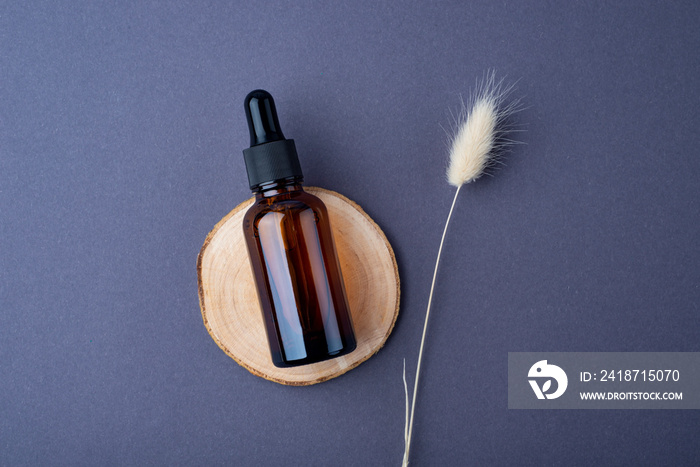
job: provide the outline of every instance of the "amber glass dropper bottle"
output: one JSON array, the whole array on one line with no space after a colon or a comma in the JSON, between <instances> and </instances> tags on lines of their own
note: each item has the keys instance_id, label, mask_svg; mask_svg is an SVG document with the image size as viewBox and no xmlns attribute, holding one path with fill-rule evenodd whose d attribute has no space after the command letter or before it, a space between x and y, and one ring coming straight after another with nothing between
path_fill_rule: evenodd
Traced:
<instances>
[{"instance_id":1,"label":"amber glass dropper bottle","mask_svg":"<svg viewBox=\"0 0 700 467\"><path fill-rule=\"evenodd\" d=\"M244 217L243 228L262 311L273 363L279 367L289 367L313 363L348 354L357 348L341 272L331 231L326 207L320 199L304 191L302 187L303 178L294 142L285 138L281 130L272 96L264 90L255 90L245 98L245 111L250 131L251 147L243 151L250 187L255 195L255 201Z\"/></svg>"}]
</instances>

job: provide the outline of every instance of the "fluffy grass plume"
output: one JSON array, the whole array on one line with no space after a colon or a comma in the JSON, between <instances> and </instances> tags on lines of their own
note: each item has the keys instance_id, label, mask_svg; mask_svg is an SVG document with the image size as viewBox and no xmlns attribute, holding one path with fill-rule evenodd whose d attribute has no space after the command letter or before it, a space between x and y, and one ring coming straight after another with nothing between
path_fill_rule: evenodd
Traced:
<instances>
[{"instance_id":1,"label":"fluffy grass plume","mask_svg":"<svg viewBox=\"0 0 700 467\"><path fill-rule=\"evenodd\" d=\"M487 168L492 167L497 161L500 154L506 146L513 143L505 135L513 129L507 124L507 118L519 109L519 102L515 101L505 104L505 100L514 86L504 86L503 80L495 81L495 72L488 72L477 85L467 104L462 101L460 110L456 118L451 145L447 175L448 182L458 188L479 178Z\"/></svg>"},{"instance_id":2,"label":"fluffy grass plume","mask_svg":"<svg viewBox=\"0 0 700 467\"><path fill-rule=\"evenodd\" d=\"M453 131L447 176L448 182L457 188L452 203L443 232L439 248L431 285L419 352L409 416L409 396L404 364L403 378L406 403L406 415L404 435L405 447L403 462L404 467L408 465L418 385L425 339L439 263L447 230L461 186L479 178L485 170L493 165L506 146L514 142L505 137L512 130L507 123L507 118L520 108L517 100L506 105L505 100L513 86L503 87L503 80L495 81L495 72L487 72L481 82L477 82L476 88L467 104L461 101L461 109L455 119L455 127Z\"/></svg>"}]
</instances>

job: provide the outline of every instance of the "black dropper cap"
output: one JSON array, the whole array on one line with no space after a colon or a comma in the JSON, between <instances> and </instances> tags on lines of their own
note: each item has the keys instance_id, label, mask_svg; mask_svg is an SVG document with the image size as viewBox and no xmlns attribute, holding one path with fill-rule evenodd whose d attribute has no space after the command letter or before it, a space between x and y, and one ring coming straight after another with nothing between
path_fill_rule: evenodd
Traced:
<instances>
[{"instance_id":1,"label":"black dropper cap","mask_svg":"<svg viewBox=\"0 0 700 467\"><path fill-rule=\"evenodd\" d=\"M265 90L254 90L247 95L244 102L245 110L251 138L251 147L243 151L251 191L257 189L260 185L274 181L291 178L303 178L294 141L285 139L280 127L273 97Z\"/></svg>"}]
</instances>

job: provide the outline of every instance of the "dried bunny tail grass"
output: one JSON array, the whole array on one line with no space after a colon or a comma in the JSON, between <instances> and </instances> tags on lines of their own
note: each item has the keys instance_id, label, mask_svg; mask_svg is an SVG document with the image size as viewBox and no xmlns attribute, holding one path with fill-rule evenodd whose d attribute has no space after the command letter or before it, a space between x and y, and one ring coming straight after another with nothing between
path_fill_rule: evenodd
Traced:
<instances>
[{"instance_id":1,"label":"dried bunny tail grass","mask_svg":"<svg viewBox=\"0 0 700 467\"><path fill-rule=\"evenodd\" d=\"M488 71L477 85L468 106L462 101L461 110L456 118L447 173L448 182L457 188L445 223L434 269L421 339L409 413L409 395L404 361L403 377L406 407L406 415L404 435L405 445L402 466L408 466L420 372L427 330L439 264L446 234L460 190L463 185L479 178L487 168L498 162L497 157L503 153L507 147L516 142L506 138L509 133L517 130L507 122L512 114L521 110L520 100L512 100L509 104L505 103L507 97L513 89L514 85L504 86L503 78L497 82L493 71Z\"/></svg>"},{"instance_id":2,"label":"dried bunny tail grass","mask_svg":"<svg viewBox=\"0 0 700 467\"><path fill-rule=\"evenodd\" d=\"M514 129L508 125L508 118L521 109L519 99L505 103L515 85L504 85L504 79L496 80L494 71L488 71L478 84L467 105L462 101L460 110L455 120L447 173L448 182L458 188L479 178L487 168L491 167L497 162L497 158L507 146L514 143L506 137Z\"/></svg>"}]
</instances>

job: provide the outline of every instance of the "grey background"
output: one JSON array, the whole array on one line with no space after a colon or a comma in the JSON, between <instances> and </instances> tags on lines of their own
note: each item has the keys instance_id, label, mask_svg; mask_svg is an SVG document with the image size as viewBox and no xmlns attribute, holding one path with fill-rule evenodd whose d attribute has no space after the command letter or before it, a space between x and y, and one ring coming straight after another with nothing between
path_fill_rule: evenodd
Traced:
<instances>
[{"instance_id":1,"label":"grey background","mask_svg":"<svg viewBox=\"0 0 700 467\"><path fill-rule=\"evenodd\" d=\"M508 353L508 409L677 409L700 409L700 352L517 352ZM546 360L547 365L555 365L565 372L568 384L564 392L555 399L539 399L528 381L534 381L542 390L546 380L552 380L550 390L541 392L553 395L559 387L552 377L528 377L533 364ZM584 399L582 393L604 393L605 400ZM614 400L615 393L624 400ZM666 397L675 397L670 400L663 400L664 392Z\"/></svg>"},{"instance_id":2,"label":"grey background","mask_svg":"<svg viewBox=\"0 0 700 467\"><path fill-rule=\"evenodd\" d=\"M500 171L462 190L448 237L436 292L416 418L413 465L651 465L700 464L699 411L516 411L507 409L507 353L517 351L697 351L700 340L699 158L700 8L697 2L449 2L300 2L272 2L0 2L0 463L10 465L399 465L403 446L402 358L413 373L434 258L453 191L444 180L450 112L488 68L514 82L526 108L515 120L527 129ZM338 191L359 203L384 230L396 251L402 282L401 316L391 337L379 354L341 378L309 388L284 387L253 376L222 353L205 331L198 308L195 261L207 232L248 194L241 151L248 143L241 102L247 92L261 86L275 95L285 133L296 141L308 183Z\"/></svg>"}]
</instances>

